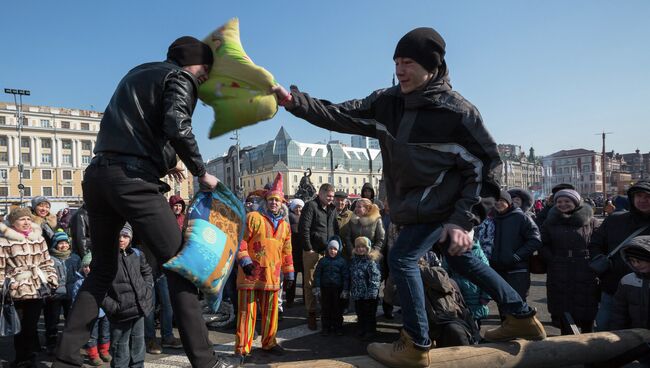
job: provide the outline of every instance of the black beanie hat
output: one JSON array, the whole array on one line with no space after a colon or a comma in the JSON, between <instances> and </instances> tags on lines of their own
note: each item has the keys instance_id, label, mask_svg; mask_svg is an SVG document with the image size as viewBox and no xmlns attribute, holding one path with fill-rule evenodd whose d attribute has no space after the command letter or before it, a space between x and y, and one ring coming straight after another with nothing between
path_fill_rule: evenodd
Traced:
<instances>
[{"instance_id":1,"label":"black beanie hat","mask_svg":"<svg viewBox=\"0 0 650 368\"><path fill-rule=\"evenodd\" d=\"M558 191L566 189L575 190L575 188L573 185L566 183L560 183L553 187L551 191L553 193L551 194L556 194Z\"/></svg>"},{"instance_id":2,"label":"black beanie hat","mask_svg":"<svg viewBox=\"0 0 650 368\"><path fill-rule=\"evenodd\" d=\"M393 58L402 57L410 58L414 60L429 72L436 70L442 64L445 54L445 49L446 45L444 40L441 35L432 28L425 27L421 27L413 30L404 35L397 44Z\"/></svg>"},{"instance_id":3,"label":"black beanie hat","mask_svg":"<svg viewBox=\"0 0 650 368\"><path fill-rule=\"evenodd\" d=\"M499 199L501 200L501 199L507 202L510 207L512 204L512 200L511 196L509 192L505 190L501 190Z\"/></svg>"},{"instance_id":4,"label":"black beanie hat","mask_svg":"<svg viewBox=\"0 0 650 368\"><path fill-rule=\"evenodd\" d=\"M197 65L202 65L206 64L212 67L213 61L213 54L211 48L206 44L191 36L184 36L175 40L169 47L167 55L167 58L175 62L180 66Z\"/></svg>"}]
</instances>

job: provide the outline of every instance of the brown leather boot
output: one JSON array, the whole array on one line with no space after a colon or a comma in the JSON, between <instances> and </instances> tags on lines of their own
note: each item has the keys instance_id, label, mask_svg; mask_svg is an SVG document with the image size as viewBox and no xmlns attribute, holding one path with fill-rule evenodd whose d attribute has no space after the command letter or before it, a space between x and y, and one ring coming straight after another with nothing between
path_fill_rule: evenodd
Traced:
<instances>
[{"instance_id":1,"label":"brown leather boot","mask_svg":"<svg viewBox=\"0 0 650 368\"><path fill-rule=\"evenodd\" d=\"M418 347L414 344L412 339L405 330L402 330L399 339L392 344L382 343L373 343L368 345L367 350L369 355L377 361L389 367L396 368L427 368L430 364L430 360L428 352L429 348Z\"/></svg>"},{"instance_id":2,"label":"brown leather boot","mask_svg":"<svg viewBox=\"0 0 650 368\"><path fill-rule=\"evenodd\" d=\"M316 314L315 312L309 312L307 320L308 328L311 330L315 330L317 329L317 325Z\"/></svg>"},{"instance_id":3,"label":"brown leather boot","mask_svg":"<svg viewBox=\"0 0 650 368\"><path fill-rule=\"evenodd\" d=\"M485 333L484 340L495 342L507 341L519 338L530 340L541 340L546 338L546 333L543 326L533 313L532 315L526 317L520 318L510 315L506 315L505 318L500 327L490 330Z\"/></svg>"}]
</instances>

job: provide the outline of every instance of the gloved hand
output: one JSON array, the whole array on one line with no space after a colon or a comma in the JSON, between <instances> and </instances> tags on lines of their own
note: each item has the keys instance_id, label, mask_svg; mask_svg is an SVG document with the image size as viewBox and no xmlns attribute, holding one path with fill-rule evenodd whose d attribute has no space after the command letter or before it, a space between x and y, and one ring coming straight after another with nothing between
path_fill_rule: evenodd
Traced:
<instances>
[{"instance_id":1,"label":"gloved hand","mask_svg":"<svg viewBox=\"0 0 650 368\"><path fill-rule=\"evenodd\" d=\"M341 300L342 299L347 299L345 300L349 299L349 297L350 295L348 290L343 290L340 295Z\"/></svg>"},{"instance_id":2,"label":"gloved hand","mask_svg":"<svg viewBox=\"0 0 650 368\"><path fill-rule=\"evenodd\" d=\"M321 292L320 288L318 287L312 289L312 293L315 298L320 298Z\"/></svg>"},{"instance_id":3,"label":"gloved hand","mask_svg":"<svg viewBox=\"0 0 650 368\"><path fill-rule=\"evenodd\" d=\"M244 266L242 267L243 271L246 276L251 276L253 275L254 265L251 263Z\"/></svg>"},{"instance_id":4,"label":"gloved hand","mask_svg":"<svg viewBox=\"0 0 650 368\"><path fill-rule=\"evenodd\" d=\"M295 282L294 280L289 280L285 279L283 282L283 286L284 290L290 290L293 286Z\"/></svg>"}]
</instances>

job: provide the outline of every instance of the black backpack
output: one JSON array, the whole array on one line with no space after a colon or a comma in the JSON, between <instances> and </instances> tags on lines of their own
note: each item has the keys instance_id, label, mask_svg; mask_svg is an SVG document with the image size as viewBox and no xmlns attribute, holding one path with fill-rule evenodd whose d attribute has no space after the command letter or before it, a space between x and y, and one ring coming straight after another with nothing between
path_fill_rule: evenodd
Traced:
<instances>
[{"instance_id":1,"label":"black backpack","mask_svg":"<svg viewBox=\"0 0 650 368\"><path fill-rule=\"evenodd\" d=\"M425 291L425 303L429 326L429 333L431 340L436 342L436 347L444 347L477 344L480 340L480 331L469 309L466 305L459 288L455 281L449 277L445 269L439 266L433 266L420 263L420 269Z\"/></svg>"}]
</instances>

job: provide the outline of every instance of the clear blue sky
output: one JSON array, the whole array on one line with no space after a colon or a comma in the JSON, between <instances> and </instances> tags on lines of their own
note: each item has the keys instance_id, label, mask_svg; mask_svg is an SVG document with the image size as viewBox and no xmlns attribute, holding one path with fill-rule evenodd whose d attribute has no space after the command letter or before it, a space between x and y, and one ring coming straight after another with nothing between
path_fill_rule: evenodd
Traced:
<instances>
[{"instance_id":1,"label":"clear blue sky","mask_svg":"<svg viewBox=\"0 0 650 368\"><path fill-rule=\"evenodd\" d=\"M103 111L121 77L136 64L164 59L167 45L183 34L202 38L232 17L239 17L242 42L249 56L259 65L266 67L285 86L293 84L317 97L335 101L364 97L373 90L391 85L394 46L403 34L415 27L429 26L438 30L447 41L447 60L453 87L480 108L486 125L498 142L520 144L525 149L533 145L541 155L572 148L600 149L600 136L593 135L603 130L615 132L608 139L608 148L625 153L635 150L650 151L650 2L646 0L607 1L428 1L333 0L323 1L86 1L46 1L24 0L3 3L1 18L0 86L32 90L25 103ZM327 141L329 133L281 111L273 119L242 130L242 145L255 145L272 139L283 124L294 139L306 142ZM199 104L194 115L194 129L205 159L222 154L232 142L227 136L208 141L207 132L212 119L212 110ZM349 136L334 133L333 138L349 142ZM4 94L0 99L8 102L12 96Z\"/></svg>"}]
</instances>

